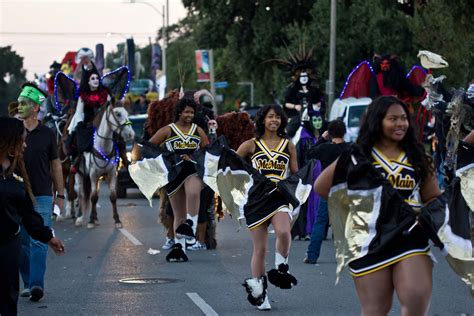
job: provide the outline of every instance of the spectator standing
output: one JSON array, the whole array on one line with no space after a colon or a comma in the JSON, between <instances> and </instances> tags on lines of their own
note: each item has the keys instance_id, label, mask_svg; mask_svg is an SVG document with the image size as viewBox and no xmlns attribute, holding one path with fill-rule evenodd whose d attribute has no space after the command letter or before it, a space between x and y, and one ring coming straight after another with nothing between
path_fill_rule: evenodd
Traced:
<instances>
[{"instance_id":1,"label":"spectator standing","mask_svg":"<svg viewBox=\"0 0 474 316\"><path fill-rule=\"evenodd\" d=\"M24 83L18 99L19 104L18 111L27 132L24 156L26 171L31 182L32 191L36 202L34 206L35 210L42 218L46 226L52 226L53 196L55 204L62 210L64 201L64 193L62 169L58 154L57 144L54 132L39 121L38 116L40 105L47 97L34 83ZM29 297L33 301L38 301L44 296L44 277L46 268L47 250L47 245L40 241L32 240L25 230L21 230L21 237L22 247L20 265L20 270L24 286L21 297ZM53 194L53 183L55 190Z\"/></svg>"},{"instance_id":2,"label":"spectator standing","mask_svg":"<svg viewBox=\"0 0 474 316\"><path fill-rule=\"evenodd\" d=\"M0 124L0 170L0 258L0 308L0 315L8 316L17 314L17 305L19 290L19 272L21 243L19 233L21 232L20 223L25 227L29 234L34 238L50 245L57 254L64 254L64 244L54 236L53 232L49 227L45 227L41 217L33 208L33 196L22 158L22 153L25 143L26 131L21 121L14 118L0 117Z\"/></svg>"},{"instance_id":3,"label":"spectator standing","mask_svg":"<svg viewBox=\"0 0 474 316\"><path fill-rule=\"evenodd\" d=\"M326 142L320 143L309 150L307 154L307 160L316 159L320 161L322 170L323 170L334 161L335 161L342 152L347 149L349 144L344 142L344 136L346 132L346 127L342 120L334 120L328 124L328 130L323 133L322 138L326 140ZM304 262L310 264L316 264L319 257L322 242L327 233L327 228L329 221L327 200L321 197L320 198L316 219L313 225L310 242Z\"/></svg>"}]
</instances>

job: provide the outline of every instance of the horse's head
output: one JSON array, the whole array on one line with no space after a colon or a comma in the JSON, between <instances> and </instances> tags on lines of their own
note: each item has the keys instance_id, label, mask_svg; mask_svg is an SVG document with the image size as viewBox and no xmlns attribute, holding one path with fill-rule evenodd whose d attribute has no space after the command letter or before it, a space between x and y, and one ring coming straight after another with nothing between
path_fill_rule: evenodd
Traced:
<instances>
[{"instance_id":1,"label":"horse's head","mask_svg":"<svg viewBox=\"0 0 474 316\"><path fill-rule=\"evenodd\" d=\"M114 107L110 106L107 110L107 120L113 132L117 134L122 137L125 142L130 141L134 139L135 135L132 125L128 118L128 112L122 107Z\"/></svg>"}]
</instances>

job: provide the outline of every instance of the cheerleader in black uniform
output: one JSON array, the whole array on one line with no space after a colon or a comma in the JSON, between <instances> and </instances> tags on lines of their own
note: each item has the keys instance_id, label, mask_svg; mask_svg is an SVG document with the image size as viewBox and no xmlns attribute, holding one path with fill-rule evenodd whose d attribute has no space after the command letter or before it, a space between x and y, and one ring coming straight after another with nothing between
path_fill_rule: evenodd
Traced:
<instances>
[{"instance_id":1,"label":"cheerleader in black uniform","mask_svg":"<svg viewBox=\"0 0 474 316\"><path fill-rule=\"evenodd\" d=\"M181 172L174 181L167 184L165 188L168 194L173 211L174 217L174 228L176 232L176 238L174 248L167 257L168 261L182 260L187 261L185 254L185 240L194 239L196 231L197 220L200 203L200 192L203 187L203 183L201 179L197 177L194 163L191 157L192 153L208 144L208 140L204 131L193 122L197 104L194 100L187 98L182 98L175 106L175 122L159 129L150 140L151 143L163 146L168 150L180 155L182 162ZM190 216L187 221L187 214Z\"/></svg>"},{"instance_id":2,"label":"cheerleader in black uniform","mask_svg":"<svg viewBox=\"0 0 474 316\"><path fill-rule=\"evenodd\" d=\"M365 255L349 262L349 269L353 277L361 305L361 315L387 315L391 308L394 290L396 292L401 305L402 315L426 315L429 308L432 289L432 262L429 255L430 249L427 236L418 224L411 231L409 235L401 233L393 238L382 250ZM425 154L422 144L417 141L413 127L409 120L410 114L406 105L395 97L385 96L374 100L369 106L362 121L357 143L376 169L385 177L412 208L416 209L441 195L436 178L431 157ZM317 178L314 187L318 194L327 199L330 188L338 182L335 174L337 162L336 160Z\"/></svg>"},{"instance_id":3,"label":"cheerleader in black uniform","mask_svg":"<svg viewBox=\"0 0 474 316\"><path fill-rule=\"evenodd\" d=\"M256 131L257 137L246 141L238 148L237 153L242 157L249 160L256 169L272 181L277 182L298 171L295 145L285 136L285 128L288 120L281 107L276 105L268 105L259 110L256 119ZM252 279L247 279L244 285L248 289L261 287L266 292L265 257L267 249L268 231L269 223L273 225L276 236L275 270L284 273L288 272L288 258L291 241L291 214L289 206L282 203L282 199L275 189L272 205L268 205L252 214L246 214L247 224L251 234L253 246L251 265ZM266 294L263 302L254 302L260 310L271 308Z\"/></svg>"}]
</instances>

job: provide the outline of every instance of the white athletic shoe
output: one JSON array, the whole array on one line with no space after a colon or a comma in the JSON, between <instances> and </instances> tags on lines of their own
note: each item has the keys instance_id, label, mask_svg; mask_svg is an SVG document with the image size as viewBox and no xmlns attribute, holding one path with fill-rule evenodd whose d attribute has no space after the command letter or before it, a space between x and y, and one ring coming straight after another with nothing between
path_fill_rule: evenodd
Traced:
<instances>
[{"instance_id":1,"label":"white athletic shoe","mask_svg":"<svg viewBox=\"0 0 474 316\"><path fill-rule=\"evenodd\" d=\"M269 302L268 295L269 294L267 294L264 301L261 305L257 305L258 310L262 310L260 311L267 310L271 310L271 306Z\"/></svg>"},{"instance_id":2,"label":"white athletic shoe","mask_svg":"<svg viewBox=\"0 0 474 316\"><path fill-rule=\"evenodd\" d=\"M194 251L201 250L207 250L207 248L206 244L202 244L198 241L195 242L197 243L195 243L191 246L186 249Z\"/></svg>"},{"instance_id":3,"label":"white athletic shoe","mask_svg":"<svg viewBox=\"0 0 474 316\"><path fill-rule=\"evenodd\" d=\"M166 241L164 245L162 247L163 250L167 250L171 249L174 245L175 243L174 239L169 239L171 238L166 237Z\"/></svg>"}]
</instances>

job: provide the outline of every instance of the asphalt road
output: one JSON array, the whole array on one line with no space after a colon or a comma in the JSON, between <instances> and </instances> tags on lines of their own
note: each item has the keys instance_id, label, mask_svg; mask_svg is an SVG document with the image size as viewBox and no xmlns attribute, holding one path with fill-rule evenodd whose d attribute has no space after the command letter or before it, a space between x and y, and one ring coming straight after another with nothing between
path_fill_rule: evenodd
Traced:
<instances>
[{"instance_id":1,"label":"asphalt road","mask_svg":"<svg viewBox=\"0 0 474 316\"><path fill-rule=\"evenodd\" d=\"M186 263L169 263L165 261L166 252L161 249L165 236L164 229L157 222L159 200L154 200L154 207L150 208L147 201L133 190L127 199L119 200L118 204L124 230L114 229L110 203L106 195L101 192L98 213L101 224L94 229L76 228L71 221L54 223L57 235L66 243L67 254L58 258L51 251L48 257L45 296L40 302L34 303L25 298L19 299L19 315L251 315L262 314L247 302L245 290L241 285L244 279L250 277L251 239L245 228L238 231L237 224L227 217L217 225L218 245L217 250L187 251L190 261ZM309 241L293 241L290 257L290 269L300 283L291 290L282 290L270 285L269 296L272 307L271 315L360 315L359 306L352 280L347 271L343 272L340 282L335 286L335 273L336 265L332 240L328 240L323 243L321 256L317 265L309 265L302 262ZM434 268L434 285L430 315L474 315L474 300L470 295L468 289L449 267L439 252L434 250L439 263ZM137 284L123 284L118 281L127 278L159 279L160 283ZM270 243L267 264L269 270L274 264L274 235L270 235ZM399 315L401 310L395 298L390 315ZM161 252L154 255L147 254L150 248Z\"/></svg>"}]
</instances>

